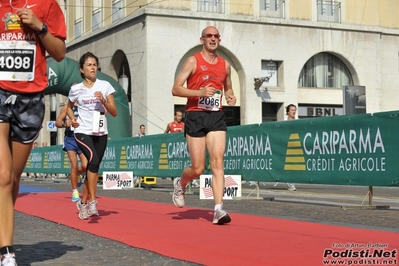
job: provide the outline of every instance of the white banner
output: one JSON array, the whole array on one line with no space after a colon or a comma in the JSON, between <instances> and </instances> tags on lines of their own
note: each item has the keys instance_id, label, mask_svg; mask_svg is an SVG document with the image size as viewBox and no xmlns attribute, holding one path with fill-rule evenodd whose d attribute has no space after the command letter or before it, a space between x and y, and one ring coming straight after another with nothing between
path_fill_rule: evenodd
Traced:
<instances>
[{"instance_id":1,"label":"white banner","mask_svg":"<svg viewBox=\"0 0 399 266\"><path fill-rule=\"evenodd\" d=\"M241 175L225 175L225 183L224 194L223 199L231 199L239 197L241 197ZM211 183L212 181L212 175L201 175L200 178L200 199L214 199L213 194Z\"/></svg>"},{"instance_id":2,"label":"white banner","mask_svg":"<svg viewBox=\"0 0 399 266\"><path fill-rule=\"evenodd\" d=\"M133 188L133 173L132 171L128 172L117 171L113 172L103 172L103 189L106 190L119 190L125 188Z\"/></svg>"}]
</instances>

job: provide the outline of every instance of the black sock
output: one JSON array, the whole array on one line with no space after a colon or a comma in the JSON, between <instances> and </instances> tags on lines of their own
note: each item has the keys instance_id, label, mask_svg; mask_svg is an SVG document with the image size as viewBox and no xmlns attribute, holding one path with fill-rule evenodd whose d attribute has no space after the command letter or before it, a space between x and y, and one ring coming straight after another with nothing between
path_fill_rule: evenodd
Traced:
<instances>
[{"instance_id":1,"label":"black sock","mask_svg":"<svg viewBox=\"0 0 399 266\"><path fill-rule=\"evenodd\" d=\"M1 247L0 250L1 255L4 255L9 253L13 253L13 247L11 246L3 246L5 247Z\"/></svg>"}]
</instances>

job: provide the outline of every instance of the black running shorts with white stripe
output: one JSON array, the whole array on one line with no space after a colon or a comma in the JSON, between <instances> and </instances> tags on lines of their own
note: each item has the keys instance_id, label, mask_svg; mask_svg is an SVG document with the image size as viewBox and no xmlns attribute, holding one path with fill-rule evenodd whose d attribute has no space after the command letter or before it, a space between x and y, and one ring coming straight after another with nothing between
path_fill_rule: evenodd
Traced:
<instances>
[{"instance_id":1,"label":"black running shorts with white stripe","mask_svg":"<svg viewBox=\"0 0 399 266\"><path fill-rule=\"evenodd\" d=\"M23 143L32 143L38 136L42 126L45 111L44 96L43 92L35 93L29 93L23 94L6 91L0 88L0 123L10 123L10 136L11 140Z\"/></svg>"}]
</instances>

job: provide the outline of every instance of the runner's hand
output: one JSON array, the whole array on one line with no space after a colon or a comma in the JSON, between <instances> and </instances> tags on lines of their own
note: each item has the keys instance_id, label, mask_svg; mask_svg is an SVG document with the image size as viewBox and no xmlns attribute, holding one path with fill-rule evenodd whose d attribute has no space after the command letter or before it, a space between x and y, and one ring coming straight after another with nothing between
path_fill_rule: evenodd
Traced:
<instances>
[{"instance_id":1,"label":"runner's hand","mask_svg":"<svg viewBox=\"0 0 399 266\"><path fill-rule=\"evenodd\" d=\"M227 104L230 106L234 106L236 103L236 97L233 95L229 95L226 99Z\"/></svg>"}]
</instances>

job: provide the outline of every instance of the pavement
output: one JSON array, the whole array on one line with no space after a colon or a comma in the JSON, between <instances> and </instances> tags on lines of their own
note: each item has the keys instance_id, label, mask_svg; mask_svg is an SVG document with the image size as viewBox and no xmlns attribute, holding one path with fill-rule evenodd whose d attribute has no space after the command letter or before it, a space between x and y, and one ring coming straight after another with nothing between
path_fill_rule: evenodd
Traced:
<instances>
[{"instance_id":1,"label":"pavement","mask_svg":"<svg viewBox=\"0 0 399 266\"><path fill-rule=\"evenodd\" d=\"M399 187L373 187L372 207L369 204L369 187L296 184L297 191L288 191L286 183L280 183L276 186L272 183L259 183L259 190L255 185L248 182L243 185L241 199L225 201L224 206L227 211L248 214L345 226L395 232L399 232ZM128 246L119 242L97 236L39 218L16 212L16 221L14 241L14 248L16 249L18 265L157 265L199 265L194 263L179 260L163 256L153 252ZM104 190L98 186L97 194L101 196L167 203L173 204L171 200L171 193L173 189L171 180L157 178L157 185L140 189L112 190ZM43 178L31 179L23 177L20 185L34 187L70 191L70 185L67 179L60 179ZM213 209L213 200L199 200L199 188L192 188L190 193L186 194L186 206ZM140 225L135 225L133 220L131 225L140 230ZM235 222L233 213L231 222Z\"/></svg>"}]
</instances>

